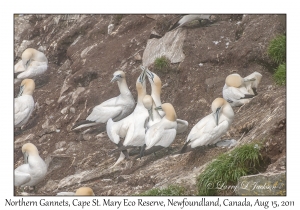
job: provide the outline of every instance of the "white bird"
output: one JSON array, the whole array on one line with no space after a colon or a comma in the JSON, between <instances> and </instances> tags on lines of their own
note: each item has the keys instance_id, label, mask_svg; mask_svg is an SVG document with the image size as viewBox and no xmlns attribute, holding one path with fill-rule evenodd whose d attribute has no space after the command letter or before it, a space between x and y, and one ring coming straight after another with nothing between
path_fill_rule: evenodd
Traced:
<instances>
[{"instance_id":1,"label":"white bird","mask_svg":"<svg viewBox=\"0 0 300 210\"><path fill-rule=\"evenodd\" d=\"M111 117L114 122L121 120L131 114L134 109L135 105L135 101L127 85L124 71L116 71L113 75L111 82L117 81L118 86L120 91L120 95L116 97L110 99L93 108L93 110L89 116L87 117L85 121L77 122L73 127L73 131L84 127L88 127L96 125L102 123L106 123Z\"/></svg>"},{"instance_id":2,"label":"white bird","mask_svg":"<svg viewBox=\"0 0 300 210\"><path fill-rule=\"evenodd\" d=\"M147 120L146 119L146 124L145 129L146 127L146 132L147 134L147 130L153 125L161 121L162 118L159 113L157 109L156 110L156 105L153 99L150 95L146 95L143 99L143 103L145 108L148 110L149 116Z\"/></svg>"},{"instance_id":3,"label":"white bird","mask_svg":"<svg viewBox=\"0 0 300 210\"><path fill-rule=\"evenodd\" d=\"M196 20L201 21L199 20L205 19L210 20L210 16L212 15L186 15L184 16L174 24L170 30L176 29L185 25L186 25L192 21Z\"/></svg>"},{"instance_id":4,"label":"white bird","mask_svg":"<svg viewBox=\"0 0 300 210\"><path fill-rule=\"evenodd\" d=\"M225 84L223 88L223 98L229 102L231 106L240 106L245 104L249 102L253 97L257 95L256 89L262 77L261 73L255 72L250 75L244 78L243 78L238 74L232 74L227 76L225 82Z\"/></svg>"},{"instance_id":5,"label":"white bird","mask_svg":"<svg viewBox=\"0 0 300 210\"><path fill-rule=\"evenodd\" d=\"M95 196L94 192L93 191L90 187L80 187L82 188L78 188L75 193L73 192L63 192L57 193L57 196Z\"/></svg>"},{"instance_id":6,"label":"white bird","mask_svg":"<svg viewBox=\"0 0 300 210\"><path fill-rule=\"evenodd\" d=\"M167 148L174 140L176 135L177 123L176 118L177 120L176 113L172 104L168 103L165 103L155 109L163 109L166 114L165 115L159 122L151 126L147 131L145 138L145 145L142 147L140 157L150 154L164 148Z\"/></svg>"},{"instance_id":7,"label":"white bird","mask_svg":"<svg viewBox=\"0 0 300 210\"><path fill-rule=\"evenodd\" d=\"M226 133L234 118L234 113L232 108L228 102L222 98L216 98L212 103L211 108L213 112L202 119L193 127L188 136L185 144L181 150L181 153L194 148L206 145L214 144L218 142L222 135Z\"/></svg>"},{"instance_id":8,"label":"white bird","mask_svg":"<svg viewBox=\"0 0 300 210\"><path fill-rule=\"evenodd\" d=\"M136 84L136 88L138 93L138 97L137 104L134 110L130 115L123 119L117 122L115 122L111 119L108 120L106 128L108 136L112 142L116 144L119 148L117 150L111 151L114 152L122 150L119 158L115 165L126 157L128 157L127 148L140 146L144 146L145 130L145 122L148 116L148 111L144 106L142 101L146 93L146 81L145 79L146 73L144 68L142 72L138 78ZM120 138L125 138L123 144L120 140Z\"/></svg>"},{"instance_id":9,"label":"white bird","mask_svg":"<svg viewBox=\"0 0 300 210\"><path fill-rule=\"evenodd\" d=\"M22 54L22 60L19 61L15 66L14 72L20 74L18 74L16 80L15 78L15 83L17 83L22 80L28 78L33 78L44 73L47 70L48 66L48 60L45 55L41 52L32 48L27 48Z\"/></svg>"},{"instance_id":10,"label":"white bird","mask_svg":"<svg viewBox=\"0 0 300 210\"><path fill-rule=\"evenodd\" d=\"M14 123L15 127L20 127L26 124L30 117L34 109L34 100L32 96L33 93L35 88L35 84L33 80L31 79L24 79L21 84L20 87L20 91L17 98L14 99L14 105L15 109L14 110Z\"/></svg>"},{"instance_id":11,"label":"white bird","mask_svg":"<svg viewBox=\"0 0 300 210\"><path fill-rule=\"evenodd\" d=\"M26 163L18 167L14 170L14 186L20 186L22 187L27 186L31 186L35 187L38 183L42 181L46 175L47 171L47 166L43 159L39 156L39 153L35 145L31 143L27 143L22 146L22 152L24 155L24 162Z\"/></svg>"},{"instance_id":12,"label":"white bird","mask_svg":"<svg viewBox=\"0 0 300 210\"><path fill-rule=\"evenodd\" d=\"M151 96L153 99L157 107L161 106L161 96L160 98L161 92L161 79L154 73L147 69L146 71L148 79L151 85ZM187 130L188 126L188 122L184 120L178 119L177 120L177 134L180 133L182 133ZM165 114L163 110L159 110L159 114L160 114L162 118Z\"/></svg>"}]
</instances>

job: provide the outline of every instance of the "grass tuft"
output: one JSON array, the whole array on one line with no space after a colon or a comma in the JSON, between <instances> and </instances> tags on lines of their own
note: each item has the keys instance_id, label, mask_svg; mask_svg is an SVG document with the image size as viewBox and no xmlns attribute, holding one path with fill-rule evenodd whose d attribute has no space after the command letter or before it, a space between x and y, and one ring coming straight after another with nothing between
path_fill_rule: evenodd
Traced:
<instances>
[{"instance_id":1,"label":"grass tuft","mask_svg":"<svg viewBox=\"0 0 300 210\"><path fill-rule=\"evenodd\" d=\"M185 195L186 191L185 188L184 188L180 186L171 185L166 188L162 189L155 188L144 192L138 195L145 196L180 196Z\"/></svg>"},{"instance_id":2,"label":"grass tuft","mask_svg":"<svg viewBox=\"0 0 300 210\"><path fill-rule=\"evenodd\" d=\"M159 58L156 58L155 62L154 63L154 67L155 69L166 73L167 72L168 72L170 65L170 60L164 56L163 56Z\"/></svg>"},{"instance_id":3,"label":"grass tuft","mask_svg":"<svg viewBox=\"0 0 300 210\"><path fill-rule=\"evenodd\" d=\"M284 35L280 35L278 36L272 40L271 41L268 48L268 54L272 60L276 62L278 64L282 64L280 63L286 62L286 36Z\"/></svg>"},{"instance_id":4,"label":"grass tuft","mask_svg":"<svg viewBox=\"0 0 300 210\"><path fill-rule=\"evenodd\" d=\"M259 167L259 163L261 159L260 148L257 144L251 143L240 146L228 153L221 154L216 160L209 164L203 172L198 176L197 180L198 194L201 195L216 195L218 191L223 186L232 185L237 183L239 177L251 174L256 174Z\"/></svg>"},{"instance_id":5,"label":"grass tuft","mask_svg":"<svg viewBox=\"0 0 300 210\"><path fill-rule=\"evenodd\" d=\"M273 76L276 83L276 84L281 85L285 85L286 83L286 63L282 63L284 64L279 65L275 72Z\"/></svg>"}]
</instances>

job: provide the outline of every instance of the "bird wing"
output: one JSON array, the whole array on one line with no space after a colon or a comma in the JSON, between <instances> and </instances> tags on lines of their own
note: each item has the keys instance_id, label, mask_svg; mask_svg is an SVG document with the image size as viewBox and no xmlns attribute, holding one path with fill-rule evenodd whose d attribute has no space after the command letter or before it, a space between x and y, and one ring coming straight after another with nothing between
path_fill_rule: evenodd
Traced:
<instances>
[{"instance_id":1,"label":"bird wing","mask_svg":"<svg viewBox=\"0 0 300 210\"><path fill-rule=\"evenodd\" d=\"M19 79L31 78L39 75L44 73L47 69L47 63L44 62L32 61L25 71L17 76L18 80Z\"/></svg>"},{"instance_id":2,"label":"bird wing","mask_svg":"<svg viewBox=\"0 0 300 210\"><path fill-rule=\"evenodd\" d=\"M26 100L26 98L20 97L19 98L15 98L15 102L14 119L15 120L14 124L17 125L19 124L29 116L32 111L34 107L34 103L33 105L29 100Z\"/></svg>"},{"instance_id":3,"label":"bird wing","mask_svg":"<svg viewBox=\"0 0 300 210\"><path fill-rule=\"evenodd\" d=\"M161 139L154 145L159 146L167 147L174 141L176 134L176 129L169 129L164 131L162 136Z\"/></svg>"},{"instance_id":4,"label":"bird wing","mask_svg":"<svg viewBox=\"0 0 300 210\"><path fill-rule=\"evenodd\" d=\"M179 134L177 133L182 133L186 131L188 127L188 122L184 120L179 119L175 120L177 121L177 132L175 133Z\"/></svg>"},{"instance_id":5,"label":"bird wing","mask_svg":"<svg viewBox=\"0 0 300 210\"><path fill-rule=\"evenodd\" d=\"M105 123L111 118L113 119L118 116L122 113L123 107L119 106L105 106L99 105L95 107L94 108L92 112L86 119L86 120L98 122Z\"/></svg>"},{"instance_id":6,"label":"bird wing","mask_svg":"<svg viewBox=\"0 0 300 210\"><path fill-rule=\"evenodd\" d=\"M203 130L206 125L208 121L213 120L215 119L213 117L211 113L210 115L208 115L200 120L191 130L187 138L187 141L192 141L196 139L200 136L202 135Z\"/></svg>"},{"instance_id":7,"label":"bird wing","mask_svg":"<svg viewBox=\"0 0 300 210\"><path fill-rule=\"evenodd\" d=\"M146 149L148 149L155 145L161 139L163 135L164 129L161 125L160 127L160 123L156 123L158 124L155 124L149 128L145 136L145 142L147 146Z\"/></svg>"},{"instance_id":8,"label":"bird wing","mask_svg":"<svg viewBox=\"0 0 300 210\"><path fill-rule=\"evenodd\" d=\"M234 101L238 100L245 97L245 95L239 88L231 87L226 87L228 88L223 88L223 98L227 100Z\"/></svg>"},{"instance_id":9,"label":"bird wing","mask_svg":"<svg viewBox=\"0 0 300 210\"><path fill-rule=\"evenodd\" d=\"M29 170L29 166L28 164L24 164L15 169L14 174L15 178L14 176L14 184L15 186L19 186L23 185L27 183L31 180L31 176L28 172Z\"/></svg>"},{"instance_id":10,"label":"bird wing","mask_svg":"<svg viewBox=\"0 0 300 210\"><path fill-rule=\"evenodd\" d=\"M204 129L201 135L197 138L192 140L191 145L192 148L205 145L213 144L219 141L222 135L225 134L228 129L229 125L228 121L223 121L223 122L218 125L219 126L213 126L213 123L208 123L208 124Z\"/></svg>"},{"instance_id":11,"label":"bird wing","mask_svg":"<svg viewBox=\"0 0 300 210\"><path fill-rule=\"evenodd\" d=\"M114 129L116 129L114 125L115 125L115 121L114 123L113 120L111 118L107 121L106 130L109 138L113 143L118 144L120 140L120 138L118 134L117 136L116 130Z\"/></svg>"},{"instance_id":12,"label":"bird wing","mask_svg":"<svg viewBox=\"0 0 300 210\"><path fill-rule=\"evenodd\" d=\"M25 68L24 68L22 60L20 60L14 67L14 73L21 72L25 71Z\"/></svg>"}]
</instances>

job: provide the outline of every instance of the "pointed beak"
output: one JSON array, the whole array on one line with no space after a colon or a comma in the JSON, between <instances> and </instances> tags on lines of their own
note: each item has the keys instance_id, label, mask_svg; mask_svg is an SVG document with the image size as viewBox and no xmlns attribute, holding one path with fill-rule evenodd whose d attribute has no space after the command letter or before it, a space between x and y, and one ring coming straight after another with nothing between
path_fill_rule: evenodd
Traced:
<instances>
[{"instance_id":1,"label":"pointed beak","mask_svg":"<svg viewBox=\"0 0 300 210\"><path fill-rule=\"evenodd\" d=\"M28 155L25 151L24 153L24 163L27 164L28 162Z\"/></svg>"},{"instance_id":2,"label":"pointed beak","mask_svg":"<svg viewBox=\"0 0 300 210\"><path fill-rule=\"evenodd\" d=\"M118 75L115 75L110 82L112 83L113 82L118 80L119 79Z\"/></svg>"},{"instance_id":3,"label":"pointed beak","mask_svg":"<svg viewBox=\"0 0 300 210\"><path fill-rule=\"evenodd\" d=\"M20 90L17 97L21 96L24 90L24 85L22 85L21 87L20 85Z\"/></svg>"},{"instance_id":4,"label":"pointed beak","mask_svg":"<svg viewBox=\"0 0 300 210\"><path fill-rule=\"evenodd\" d=\"M214 118L215 117L216 124L218 127L219 122L219 118L221 107L220 107L216 110L215 114Z\"/></svg>"},{"instance_id":5,"label":"pointed beak","mask_svg":"<svg viewBox=\"0 0 300 210\"><path fill-rule=\"evenodd\" d=\"M149 116L153 122L153 115L152 108L148 110Z\"/></svg>"}]
</instances>

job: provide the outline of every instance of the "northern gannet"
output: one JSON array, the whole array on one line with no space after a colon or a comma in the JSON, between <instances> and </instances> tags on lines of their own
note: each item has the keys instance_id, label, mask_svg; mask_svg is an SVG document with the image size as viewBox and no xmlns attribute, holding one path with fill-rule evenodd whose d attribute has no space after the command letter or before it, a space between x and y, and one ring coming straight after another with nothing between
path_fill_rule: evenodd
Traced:
<instances>
[{"instance_id":1,"label":"northern gannet","mask_svg":"<svg viewBox=\"0 0 300 210\"><path fill-rule=\"evenodd\" d=\"M146 134L145 137L145 143L141 150L140 158L141 157L150 154L164 148L168 147L174 140L176 135L177 123L176 118L177 120L176 113L172 104L168 103L165 103L155 109L163 109L166 114L165 115L159 122L153 125L148 129Z\"/></svg>"},{"instance_id":2,"label":"northern gannet","mask_svg":"<svg viewBox=\"0 0 300 210\"><path fill-rule=\"evenodd\" d=\"M80 187L82 188L78 188L75 193L73 192L63 192L57 193L57 196L95 196L94 192L93 191L90 187Z\"/></svg>"},{"instance_id":3,"label":"northern gannet","mask_svg":"<svg viewBox=\"0 0 300 210\"><path fill-rule=\"evenodd\" d=\"M150 95L146 95L143 99L143 103L145 108L148 110L149 116L147 120L146 121L146 131L153 125L161 121L162 118L158 112L157 108L156 110L156 105L153 99Z\"/></svg>"},{"instance_id":4,"label":"northern gannet","mask_svg":"<svg viewBox=\"0 0 300 210\"><path fill-rule=\"evenodd\" d=\"M212 103L211 107L212 113L203 118L193 127L188 136L185 144L181 150L181 153L185 152L191 149L198 147L217 143L220 139L222 135L226 133L234 118L234 113L232 108L228 102L222 98L216 98Z\"/></svg>"},{"instance_id":5,"label":"northern gannet","mask_svg":"<svg viewBox=\"0 0 300 210\"><path fill-rule=\"evenodd\" d=\"M23 187L26 186L31 186L35 187L38 183L42 181L46 175L47 171L47 166L43 159L39 156L39 153L35 145L31 143L27 143L22 146L22 152L24 155L24 164L18 167L14 170L14 185Z\"/></svg>"},{"instance_id":6,"label":"northern gannet","mask_svg":"<svg viewBox=\"0 0 300 210\"><path fill-rule=\"evenodd\" d=\"M147 71L146 69L148 79L151 85L151 96L153 99L157 107L161 106L161 96L160 98L161 92L161 80L156 74L152 72L147 68ZM187 130L188 126L188 122L184 120L178 119L177 120L177 133L181 133ZM162 118L165 114L163 110L159 110L159 114L160 114Z\"/></svg>"},{"instance_id":7,"label":"northern gannet","mask_svg":"<svg viewBox=\"0 0 300 210\"><path fill-rule=\"evenodd\" d=\"M225 84L223 88L223 98L229 102L231 106L239 106L244 105L244 104L249 102L255 95L257 95L256 89L258 85L260 82L262 76L259 72L255 72L250 75L244 78L243 78L238 74L232 74L227 76L225 82Z\"/></svg>"},{"instance_id":8,"label":"northern gannet","mask_svg":"<svg viewBox=\"0 0 300 210\"><path fill-rule=\"evenodd\" d=\"M172 29L176 29L185 25L186 25L192 21L197 20L199 21L203 19L207 19L210 20L210 16L212 15L186 15L184 16L173 25L169 31L174 30Z\"/></svg>"},{"instance_id":9,"label":"northern gannet","mask_svg":"<svg viewBox=\"0 0 300 210\"><path fill-rule=\"evenodd\" d=\"M111 82L117 81L118 86L120 91L120 95L116 97L110 99L93 108L92 113L87 117L85 121L78 122L74 125L72 130L76 130L85 127L93 126L102 123L106 123L111 117L114 122L121 120L131 114L134 109L135 105L135 101L127 85L124 71L116 71L113 75Z\"/></svg>"},{"instance_id":10,"label":"northern gannet","mask_svg":"<svg viewBox=\"0 0 300 210\"><path fill-rule=\"evenodd\" d=\"M34 91L35 87L35 82L31 79L24 79L21 84L20 87L20 91L17 98L14 99L14 108L15 106L14 113L14 123L15 127L20 127L27 123L27 122L31 115L34 109L34 101L32 95Z\"/></svg>"},{"instance_id":11,"label":"northern gannet","mask_svg":"<svg viewBox=\"0 0 300 210\"><path fill-rule=\"evenodd\" d=\"M142 101L146 94L146 81L145 79L146 75L145 68L138 78L136 82L136 87L138 94L137 104L134 110L130 115L123 119L117 122L115 122L111 119L108 120L106 127L107 132L108 136L112 142L116 144L122 151L118 160L115 165L126 157L128 157L127 148L140 146L144 145L145 131L145 122L148 116L148 111L144 106ZM125 138L123 143L120 142L120 138Z\"/></svg>"},{"instance_id":12,"label":"northern gannet","mask_svg":"<svg viewBox=\"0 0 300 210\"><path fill-rule=\"evenodd\" d=\"M27 48L22 54L22 60L19 61L15 66L14 73L19 73L15 79L15 83L17 83L22 80L28 78L33 78L44 73L47 70L48 66L48 60L45 55L45 54L39 51L32 48Z\"/></svg>"}]
</instances>

